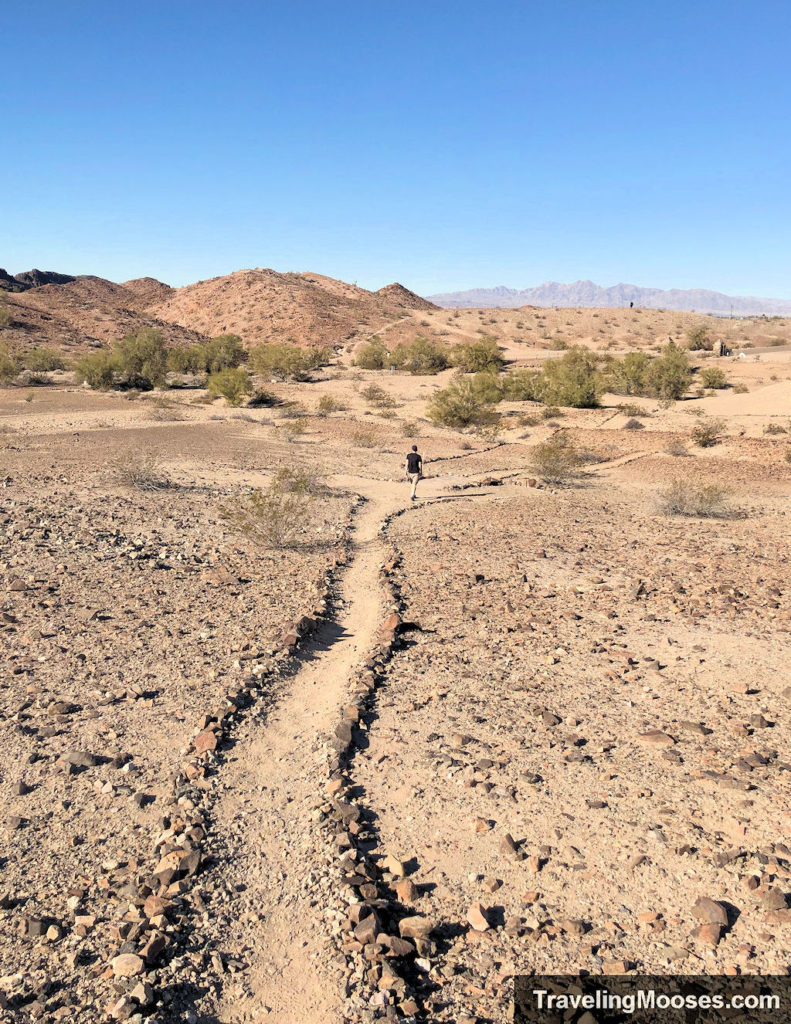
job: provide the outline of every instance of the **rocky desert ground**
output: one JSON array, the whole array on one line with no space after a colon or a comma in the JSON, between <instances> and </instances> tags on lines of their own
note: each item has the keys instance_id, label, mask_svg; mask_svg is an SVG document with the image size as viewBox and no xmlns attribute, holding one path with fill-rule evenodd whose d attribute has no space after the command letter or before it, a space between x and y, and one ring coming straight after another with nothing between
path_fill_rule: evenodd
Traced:
<instances>
[{"instance_id":1,"label":"rocky desert ground","mask_svg":"<svg viewBox=\"0 0 791 1024\"><path fill-rule=\"evenodd\" d=\"M0 1020L360 1024L381 1019L485 1024L510 1020L513 975L528 972L787 973L791 967L791 681L788 677L791 324L785 320L710 321L736 357L694 357L727 372L731 388L669 403L604 394L599 408L546 410L534 402L506 402L500 433L451 430L428 422L426 404L454 373L418 376L355 367L354 352L374 333L398 340L418 331L454 342L492 334L516 367L536 367L564 341L606 351L651 350L700 321L691 314L633 310L443 310L409 305L408 293L372 301L361 322L355 295L323 280L349 319L342 334L318 324L316 339L337 341L331 361L304 381L269 383L275 404L235 409L195 388L136 394L90 391L57 374L48 385L0 390L0 497L3 672L0 676ZM240 326L253 310L238 279L214 317L210 297L148 285L114 326L172 324L174 344ZM233 514L247 494L285 472L302 487L294 545L274 549L239 531ZM662 488L675 480L728 486L730 513L717 518L666 515L657 506ZM543 481L534 469L535 448L562 429L588 455L584 475L564 485ZM66 349L103 343L96 305L60 305ZM18 339L38 331L53 287L10 294ZM414 442L426 460L416 502L403 479L403 455ZM719 443L700 448L689 441L696 422L721 419ZM377 406L364 396L373 382L390 398ZM300 281L297 297L321 285Z\"/></svg>"}]
</instances>

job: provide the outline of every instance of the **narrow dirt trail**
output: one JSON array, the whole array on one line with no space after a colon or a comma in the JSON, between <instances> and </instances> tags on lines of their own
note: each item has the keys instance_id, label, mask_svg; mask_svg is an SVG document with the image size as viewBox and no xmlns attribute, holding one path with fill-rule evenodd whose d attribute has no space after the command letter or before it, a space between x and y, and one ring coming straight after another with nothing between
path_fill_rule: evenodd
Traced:
<instances>
[{"instance_id":1,"label":"narrow dirt trail","mask_svg":"<svg viewBox=\"0 0 791 1024\"><path fill-rule=\"evenodd\" d=\"M302 666L290 680L262 727L261 719L247 723L222 778L224 794L217 807L217 831L230 837L231 864L230 953L246 967L226 989L218 1019L233 1024L266 1019L274 1024L322 1024L342 1020L341 977L326 970L327 938L322 927L322 863L316 858L322 847L315 810L323 792L323 743L337 721L353 671L371 649L384 612L377 571L384 555L378 532L383 517L404 504L405 486L376 484L376 492L357 514L351 559L341 581L341 610L337 617L323 625L304 649Z\"/></svg>"}]
</instances>

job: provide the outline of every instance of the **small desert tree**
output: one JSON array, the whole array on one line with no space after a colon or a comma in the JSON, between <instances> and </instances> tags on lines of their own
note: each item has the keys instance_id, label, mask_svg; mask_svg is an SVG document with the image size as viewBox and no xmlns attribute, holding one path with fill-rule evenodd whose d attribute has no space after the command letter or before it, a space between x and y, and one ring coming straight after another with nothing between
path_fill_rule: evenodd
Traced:
<instances>
[{"instance_id":1,"label":"small desert tree","mask_svg":"<svg viewBox=\"0 0 791 1024\"><path fill-rule=\"evenodd\" d=\"M574 346L566 351L562 357L545 361L543 368L542 399L546 404L583 408L593 408L598 406L603 384L595 356L588 350L581 346Z\"/></svg>"},{"instance_id":2,"label":"small desert tree","mask_svg":"<svg viewBox=\"0 0 791 1024\"><path fill-rule=\"evenodd\" d=\"M656 397L667 400L678 400L685 394L689 387L691 379L691 370L688 356L686 351L673 342L669 342L662 348L660 356L652 360L647 369L646 382L648 390Z\"/></svg>"},{"instance_id":3,"label":"small desert tree","mask_svg":"<svg viewBox=\"0 0 791 1024\"><path fill-rule=\"evenodd\" d=\"M19 372L20 368L19 361L13 351L5 344L0 341L0 382L7 383L15 379Z\"/></svg>"},{"instance_id":4,"label":"small desert tree","mask_svg":"<svg viewBox=\"0 0 791 1024\"><path fill-rule=\"evenodd\" d=\"M494 425L499 419L488 386L484 386L474 378L464 377L453 381L445 388L435 393L428 403L427 416L434 423L459 429L470 426L480 427Z\"/></svg>"},{"instance_id":5,"label":"small desert tree","mask_svg":"<svg viewBox=\"0 0 791 1024\"><path fill-rule=\"evenodd\" d=\"M399 343L389 354L390 362L398 368L405 370L414 375L429 375L436 374L450 365L449 353L446 346L419 336L412 341Z\"/></svg>"},{"instance_id":6,"label":"small desert tree","mask_svg":"<svg viewBox=\"0 0 791 1024\"><path fill-rule=\"evenodd\" d=\"M113 355L105 349L91 353L86 354L77 359L74 365L74 371L79 382L87 383L92 389L109 390L114 386L117 362Z\"/></svg>"},{"instance_id":7,"label":"small desert tree","mask_svg":"<svg viewBox=\"0 0 791 1024\"><path fill-rule=\"evenodd\" d=\"M24 362L25 368L31 371L44 373L64 369L65 364L61 353L54 347L38 346L29 350L24 357Z\"/></svg>"},{"instance_id":8,"label":"small desert tree","mask_svg":"<svg viewBox=\"0 0 791 1024\"><path fill-rule=\"evenodd\" d=\"M486 336L477 341L461 343L451 349L451 363L466 373L474 373L484 371L497 372L504 363L501 351L494 337Z\"/></svg>"},{"instance_id":9,"label":"small desert tree","mask_svg":"<svg viewBox=\"0 0 791 1024\"><path fill-rule=\"evenodd\" d=\"M115 355L119 372L125 385L142 388L150 388L164 383L167 371L167 353L162 332L155 328L144 328L137 332L129 334L116 346Z\"/></svg>"},{"instance_id":10,"label":"small desert tree","mask_svg":"<svg viewBox=\"0 0 791 1024\"><path fill-rule=\"evenodd\" d=\"M687 348L692 351L709 350L713 349L713 342L709 335L707 326L702 323L691 328L687 333Z\"/></svg>"},{"instance_id":11,"label":"small desert tree","mask_svg":"<svg viewBox=\"0 0 791 1024\"><path fill-rule=\"evenodd\" d=\"M209 393L225 398L229 405L238 406L244 397L252 392L252 385L249 374L244 368L239 367L235 368L227 368L211 373L208 379L207 386Z\"/></svg>"},{"instance_id":12,"label":"small desert tree","mask_svg":"<svg viewBox=\"0 0 791 1024\"><path fill-rule=\"evenodd\" d=\"M374 370L384 369L389 363L389 353L380 337L375 337L370 341L363 345L358 351L354 361L355 365L363 369Z\"/></svg>"}]
</instances>

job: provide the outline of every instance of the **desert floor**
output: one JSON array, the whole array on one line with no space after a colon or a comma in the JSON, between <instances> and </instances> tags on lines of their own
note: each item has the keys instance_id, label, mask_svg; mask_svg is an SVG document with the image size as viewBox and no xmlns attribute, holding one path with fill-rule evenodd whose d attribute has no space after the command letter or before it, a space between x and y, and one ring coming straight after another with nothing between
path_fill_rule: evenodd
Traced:
<instances>
[{"instance_id":1,"label":"desert floor","mask_svg":"<svg viewBox=\"0 0 791 1024\"><path fill-rule=\"evenodd\" d=\"M0 1020L104 1020L336 1024L385 1018L456 1022L509 1021L512 976L520 972L786 973L791 965L791 739L789 534L791 363L769 324L744 359L716 361L748 391L684 400L668 408L640 398L642 429L629 429L618 398L547 421L531 403L512 404L503 434L494 440L434 427L424 419L426 400L449 379L358 371L345 353L311 383L272 385L280 406L241 410L196 403L190 390L129 398L64 386L0 391L0 568L3 662L0 678ZM223 512L284 467L305 469L317 491L295 548L269 550L236 533ZM573 487L531 486L531 449L561 425L592 455L588 471ZM674 478L728 484L734 515L716 520L668 517L657 511L657 494ZM403 480L403 456L412 442L421 446L426 474L414 503ZM688 442L701 415L725 420L721 443L703 450ZM458 320L516 320L516 311L426 313L445 332ZM506 340L509 357L533 366L548 352L511 332ZM373 379L395 400L384 416L360 394ZM159 487L135 488L128 472L146 458ZM345 408L319 417L318 400L328 393ZM554 316L561 331L565 311L533 311L519 322ZM642 339L647 347L666 341L662 324ZM687 456L668 454L673 441L687 443Z\"/></svg>"}]
</instances>

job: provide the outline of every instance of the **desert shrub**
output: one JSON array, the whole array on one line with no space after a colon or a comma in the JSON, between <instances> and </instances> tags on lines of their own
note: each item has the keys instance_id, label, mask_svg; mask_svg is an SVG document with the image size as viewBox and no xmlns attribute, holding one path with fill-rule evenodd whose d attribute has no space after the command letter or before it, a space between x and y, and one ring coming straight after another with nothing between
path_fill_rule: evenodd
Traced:
<instances>
[{"instance_id":1,"label":"desert shrub","mask_svg":"<svg viewBox=\"0 0 791 1024\"><path fill-rule=\"evenodd\" d=\"M327 349L303 349L296 345L283 342L263 344L253 349L250 354L250 363L255 373L271 378L300 380L305 378L310 371L324 364L328 359Z\"/></svg>"},{"instance_id":2,"label":"desert shrub","mask_svg":"<svg viewBox=\"0 0 791 1024\"><path fill-rule=\"evenodd\" d=\"M317 406L318 412L322 415L326 415L335 412L343 411L345 407L343 403L332 395L326 394L321 396Z\"/></svg>"},{"instance_id":3,"label":"desert shrub","mask_svg":"<svg viewBox=\"0 0 791 1024\"><path fill-rule=\"evenodd\" d=\"M0 330L10 327L13 323L13 317L9 310L0 301Z\"/></svg>"},{"instance_id":4,"label":"desert shrub","mask_svg":"<svg viewBox=\"0 0 791 1024\"><path fill-rule=\"evenodd\" d=\"M624 425L624 429L631 430L640 430L645 428L645 426L639 419L633 418L629 418Z\"/></svg>"},{"instance_id":5,"label":"desert shrub","mask_svg":"<svg viewBox=\"0 0 791 1024\"><path fill-rule=\"evenodd\" d=\"M553 406L546 406L541 410L540 415L541 419L546 420L561 418L565 415L560 408Z\"/></svg>"},{"instance_id":6,"label":"desert shrub","mask_svg":"<svg viewBox=\"0 0 791 1024\"><path fill-rule=\"evenodd\" d=\"M474 373L484 371L497 372L504 363L501 351L494 338L490 336L484 336L478 341L458 344L453 347L450 354L451 363L466 373Z\"/></svg>"},{"instance_id":7,"label":"desert shrub","mask_svg":"<svg viewBox=\"0 0 791 1024\"><path fill-rule=\"evenodd\" d=\"M791 449L785 451L784 456L785 461L791 463Z\"/></svg>"},{"instance_id":8,"label":"desert shrub","mask_svg":"<svg viewBox=\"0 0 791 1024\"><path fill-rule=\"evenodd\" d=\"M352 434L351 440L356 447L365 448L372 448L376 447L382 442L379 433L374 427L368 426L360 426Z\"/></svg>"},{"instance_id":9,"label":"desert shrub","mask_svg":"<svg viewBox=\"0 0 791 1024\"><path fill-rule=\"evenodd\" d=\"M298 416L297 418L287 419L283 421L279 429L281 430L287 442L292 443L302 436L307 432L307 424L304 418Z\"/></svg>"},{"instance_id":10,"label":"desert shrub","mask_svg":"<svg viewBox=\"0 0 791 1024\"><path fill-rule=\"evenodd\" d=\"M304 495L316 495L327 492L327 488L318 472L312 469L304 467L280 467L273 478L273 486L285 492Z\"/></svg>"},{"instance_id":11,"label":"desert shrub","mask_svg":"<svg viewBox=\"0 0 791 1024\"><path fill-rule=\"evenodd\" d=\"M313 496L304 489L295 489L286 482L274 478L267 488L257 488L233 505L222 506L220 510L221 517L235 530L262 547L279 549L296 546L300 536L305 534L310 527Z\"/></svg>"},{"instance_id":12,"label":"desert shrub","mask_svg":"<svg viewBox=\"0 0 791 1024\"><path fill-rule=\"evenodd\" d=\"M749 393L749 388L742 383L735 385L732 391L736 394L744 394Z\"/></svg>"},{"instance_id":13,"label":"desert shrub","mask_svg":"<svg viewBox=\"0 0 791 1024\"><path fill-rule=\"evenodd\" d=\"M542 377L539 372L522 369L518 369L503 375L501 382L503 397L513 401L541 401L541 394Z\"/></svg>"},{"instance_id":14,"label":"desert shrub","mask_svg":"<svg viewBox=\"0 0 791 1024\"><path fill-rule=\"evenodd\" d=\"M255 408L270 407L278 403L278 399L272 393L261 388L257 388L250 398L247 404L248 408Z\"/></svg>"},{"instance_id":15,"label":"desert shrub","mask_svg":"<svg viewBox=\"0 0 791 1024\"><path fill-rule=\"evenodd\" d=\"M566 484L581 476L585 460L572 438L564 431L559 431L547 440L537 445L531 451L530 470L546 482L554 484Z\"/></svg>"},{"instance_id":16,"label":"desert shrub","mask_svg":"<svg viewBox=\"0 0 791 1024\"><path fill-rule=\"evenodd\" d=\"M401 427L403 435L409 437L419 437L419 425L414 421L410 420L408 421L404 421Z\"/></svg>"},{"instance_id":17,"label":"desert shrub","mask_svg":"<svg viewBox=\"0 0 791 1024\"><path fill-rule=\"evenodd\" d=\"M29 350L24 357L24 364L25 368L34 372L50 372L64 369L65 364L61 353L53 347L38 346Z\"/></svg>"},{"instance_id":18,"label":"desert shrub","mask_svg":"<svg viewBox=\"0 0 791 1024\"><path fill-rule=\"evenodd\" d=\"M168 368L175 373L186 374L197 374L203 372L205 363L201 344L189 346L172 348L168 353Z\"/></svg>"},{"instance_id":19,"label":"desert shrub","mask_svg":"<svg viewBox=\"0 0 791 1024\"><path fill-rule=\"evenodd\" d=\"M84 355L77 359L74 365L74 371L78 380L87 383L90 388L101 390L107 390L113 387L117 365L114 355L105 349Z\"/></svg>"},{"instance_id":20,"label":"desert shrub","mask_svg":"<svg viewBox=\"0 0 791 1024\"><path fill-rule=\"evenodd\" d=\"M607 386L613 393L618 394L641 396L646 394L648 389L648 370L652 360L645 352L629 352L621 360L611 359L605 364L605 372L607 380Z\"/></svg>"},{"instance_id":21,"label":"desert shrub","mask_svg":"<svg viewBox=\"0 0 791 1024\"><path fill-rule=\"evenodd\" d=\"M764 435L774 435L785 434L789 431L780 424L771 423L764 426L763 431Z\"/></svg>"},{"instance_id":22,"label":"desert shrub","mask_svg":"<svg viewBox=\"0 0 791 1024\"><path fill-rule=\"evenodd\" d=\"M692 328L687 333L687 346L690 351L712 350L713 346L713 342L708 333L708 327L704 324L699 324Z\"/></svg>"},{"instance_id":23,"label":"desert shrub","mask_svg":"<svg viewBox=\"0 0 791 1024\"><path fill-rule=\"evenodd\" d=\"M503 397L503 389L498 374L495 372L484 370L476 372L473 376L473 385L477 394L483 401L494 405L501 401Z\"/></svg>"},{"instance_id":24,"label":"desert shrub","mask_svg":"<svg viewBox=\"0 0 791 1024\"><path fill-rule=\"evenodd\" d=\"M550 350L560 351L564 351L569 348L568 343L565 339L561 338L553 338L550 342L548 346Z\"/></svg>"},{"instance_id":25,"label":"desert shrub","mask_svg":"<svg viewBox=\"0 0 791 1024\"><path fill-rule=\"evenodd\" d=\"M687 352L673 342L668 342L661 350L660 356L652 360L647 368L646 379L648 393L660 398L668 400L676 400L682 398L690 385L691 373Z\"/></svg>"},{"instance_id":26,"label":"desert shrub","mask_svg":"<svg viewBox=\"0 0 791 1024\"><path fill-rule=\"evenodd\" d=\"M457 429L472 426L479 427L497 422L499 418L490 399L475 378L463 377L451 382L446 388L436 392L428 402L427 415L432 422Z\"/></svg>"},{"instance_id":27,"label":"desert shrub","mask_svg":"<svg viewBox=\"0 0 791 1024\"><path fill-rule=\"evenodd\" d=\"M728 378L722 369L718 367L707 367L700 370L698 377L700 382L704 388L717 390L727 388L729 384Z\"/></svg>"},{"instance_id":28,"label":"desert shrub","mask_svg":"<svg viewBox=\"0 0 791 1024\"><path fill-rule=\"evenodd\" d=\"M230 333L220 335L207 341L181 348L172 348L168 354L168 367L175 372L195 374L202 373L212 374L225 369L235 369L246 359L246 353L239 336Z\"/></svg>"},{"instance_id":29,"label":"desert shrub","mask_svg":"<svg viewBox=\"0 0 791 1024\"><path fill-rule=\"evenodd\" d=\"M17 376L20 370L20 366L19 361L14 352L4 344L0 344L0 382L7 383L13 381Z\"/></svg>"},{"instance_id":30,"label":"desert shrub","mask_svg":"<svg viewBox=\"0 0 791 1024\"><path fill-rule=\"evenodd\" d=\"M230 406L238 406L244 397L252 392L252 384L249 373L241 367L227 368L210 374L207 384L207 389L210 394L224 397Z\"/></svg>"},{"instance_id":31,"label":"desert shrub","mask_svg":"<svg viewBox=\"0 0 791 1024\"><path fill-rule=\"evenodd\" d=\"M419 336L409 342L400 343L390 352L389 359L391 364L414 375L427 375L436 374L450 365L449 351L446 346Z\"/></svg>"},{"instance_id":32,"label":"desert shrub","mask_svg":"<svg viewBox=\"0 0 791 1024\"><path fill-rule=\"evenodd\" d=\"M115 347L114 356L124 386L134 386L142 389L154 387L164 383L167 370L167 352L162 332L154 328L144 328L137 332L128 335Z\"/></svg>"},{"instance_id":33,"label":"desert shrub","mask_svg":"<svg viewBox=\"0 0 791 1024\"><path fill-rule=\"evenodd\" d=\"M131 452L115 461L113 469L113 474L116 482L124 486L132 487L143 490L158 490L170 486L168 479L162 470L159 458L154 453L141 453Z\"/></svg>"},{"instance_id":34,"label":"desert shrub","mask_svg":"<svg viewBox=\"0 0 791 1024\"><path fill-rule=\"evenodd\" d=\"M359 367L364 369L373 370L382 369L389 364L389 352L379 337L375 337L369 342L362 346L355 357L354 364Z\"/></svg>"},{"instance_id":35,"label":"desert shrub","mask_svg":"<svg viewBox=\"0 0 791 1024\"><path fill-rule=\"evenodd\" d=\"M720 441L722 433L726 425L724 421L720 419L712 419L710 420L703 420L694 427L691 434L692 441L700 447L710 447L716 445Z\"/></svg>"},{"instance_id":36,"label":"desert shrub","mask_svg":"<svg viewBox=\"0 0 791 1024\"><path fill-rule=\"evenodd\" d=\"M675 479L659 494L658 505L661 512L668 515L696 517L722 517L731 513L728 502L729 489L719 484L698 484L682 479Z\"/></svg>"},{"instance_id":37,"label":"desert shrub","mask_svg":"<svg viewBox=\"0 0 791 1024\"><path fill-rule=\"evenodd\" d=\"M214 373L227 369L235 369L245 360L246 354L240 337L231 333L226 333L213 338L200 345L204 360L203 369L208 373Z\"/></svg>"},{"instance_id":38,"label":"desert shrub","mask_svg":"<svg viewBox=\"0 0 791 1024\"><path fill-rule=\"evenodd\" d=\"M603 381L598 370L595 356L584 347L576 346L567 350L560 359L549 359L544 363L542 371L542 400L549 404L581 408L593 408L599 404L599 398L603 388Z\"/></svg>"},{"instance_id":39,"label":"desert shrub","mask_svg":"<svg viewBox=\"0 0 791 1024\"><path fill-rule=\"evenodd\" d=\"M393 408L397 404L394 398L385 391L382 387L375 383L370 383L361 389L360 393L366 402L381 409Z\"/></svg>"},{"instance_id":40,"label":"desert shrub","mask_svg":"<svg viewBox=\"0 0 791 1024\"><path fill-rule=\"evenodd\" d=\"M665 452L668 454L675 457L685 457L691 455L685 442L677 440L672 440L666 445Z\"/></svg>"},{"instance_id":41,"label":"desert shrub","mask_svg":"<svg viewBox=\"0 0 791 1024\"><path fill-rule=\"evenodd\" d=\"M650 414L640 406L632 403L624 403L617 406L618 410L623 414L630 417L644 417Z\"/></svg>"}]
</instances>

